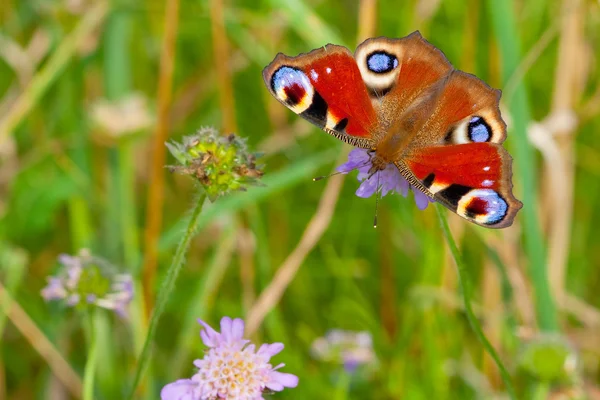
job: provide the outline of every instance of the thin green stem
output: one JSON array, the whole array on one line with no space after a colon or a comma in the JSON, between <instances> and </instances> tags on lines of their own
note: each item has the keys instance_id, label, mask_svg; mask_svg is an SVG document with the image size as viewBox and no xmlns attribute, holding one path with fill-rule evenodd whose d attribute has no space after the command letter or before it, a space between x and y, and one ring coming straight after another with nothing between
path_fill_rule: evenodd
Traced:
<instances>
[{"instance_id":1,"label":"thin green stem","mask_svg":"<svg viewBox=\"0 0 600 400\"><path fill-rule=\"evenodd\" d=\"M92 310L85 316L88 321L89 333L88 331L89 339L89 348L84 372L83 383L83 400L93 400L94 396L94 381L96 370L98 354L98 343L96 331L96 317L94 312Z\"/></svg>"},{"instance_id":2,"label":"thin green stem","mask_svg":"<svg viewBox=\"0 0 600 400\"><path fill-rule=\"evenodd\" d=\"M485 349L495 362L499 370L507 392L512 399L516 399L516 395L512 384L511 377L491 344L486 337L472 309L471 302L471 288L467 270L464 264L462 257L454 240L451 234L443 206L437 203L436 208L439 218L442 230L456 265L463 296L465 311L470 324L475 334L483 345Z\"/></svg>"},{"instance_id":3,"label":"thin green stem","mask_svg":"<svg viewBox=\"0 0 600 400\"><path fill-rule=\"evenodd\" d=\"M151 345L155 336L158 323L173 290L178 276L181 271L190 242L195 232L196 227L206 195L203 191L197 200L195 207L189 220L185 234L179 243L174 257L165 277L157 297L156 305L151 317L147 334L142 351L139 357L135 374L128 398L132 400L149 358Z\"/></svg>"},{"instance_id":4,"label":"thin green stem","mask_svg":"<svg viewBox=\"0 0 600 400\"><path fill-rule=\"evenodd\" d=\"M235 250L238 226L235 223L226 228L216 242L219 244L211 261L207 262L207 266L203 274L203 278L199 281L197 289L191 297L192 300L186 312L185 322L179 331L178 339L173 343L176 343L172 365L174 365L175 376L179 376L183 367L188 368L187 362L183 361L188 359L190 349L194 348L192 342L197 336L198 325L196 319L205 319L207 314L211 309L226 272L229 267L233 251Z\"/></svg>"},{"instance_id":5,"label":"thin green stem","mask_svg":"<svg viewBox=\"0 0 600 400\"><path fill-rule=\"evenodd\" d=\"M535 385L535 387L533 393L533 400L543 400L548 398L549 397L550 389L549 384L545 382L540 382Z\"/></svg>"},{"instance_id":6,"label":"thin green stem","mask_svg":"<svg viewBox=\"0 0 600 400\"><path fill-rule=\"evenodd\" d=\"M333 396L333 400L346 400L348 397L349 389L351 381L351 373L347 372L346 370L342 370L339 375L337 383L335 387Z\"/></svg>"}]
</instances>

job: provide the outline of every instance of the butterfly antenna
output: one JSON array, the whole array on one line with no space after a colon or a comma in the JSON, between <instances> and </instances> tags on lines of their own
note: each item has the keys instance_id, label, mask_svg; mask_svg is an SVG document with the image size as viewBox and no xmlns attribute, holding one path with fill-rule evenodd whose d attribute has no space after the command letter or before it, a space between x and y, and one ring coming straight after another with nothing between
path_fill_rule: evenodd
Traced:
<instances>
[{"instance_id":1,"label":"butterfly antenna","mask_svg":"<svg viewBox=\"0 0 600 400\"><path fill-rule=\"evenodd\" d=\"M323 179L327 178L340 174L346 174L353 171L361 168L371 163L370 159L361 165L356 166L349 170L343 171L339 171L323 176L321 176L313 178L313 181L319 181ZM367 178L368 180L373 174L373 173Z\"/></svg>"},{"instance_id":2,"label":"butterfly antenna","mask_svg":"<svg viewBox=\"0 0 600 400\"><path fill-rule=\"evenodd\" d=\"M321 176L313 178L313 181L319 181L323 179L331 177L339 174L343 174L347 172L346 171L342 172L338 172L340 171L323 176Z\"/></svg>"},{"instance_id":3,"label":"butterfly antenna","mask_svg":"<svg viewBox=\"0 0 600 400\"><path fill-rule=\"evenodd\" d=\"M373 227L376 228L377 226L378 203L381 196L381 192L379 184L380 184L380 174L378 174L377 177L377 183L376 196L375 213Z\"/></svg>"}]
</instances>

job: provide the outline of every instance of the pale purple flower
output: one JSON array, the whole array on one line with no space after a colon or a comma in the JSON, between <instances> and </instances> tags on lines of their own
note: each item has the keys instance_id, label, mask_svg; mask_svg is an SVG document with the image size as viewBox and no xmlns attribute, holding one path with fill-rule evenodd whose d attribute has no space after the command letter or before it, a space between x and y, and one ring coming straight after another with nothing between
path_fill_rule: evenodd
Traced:
<instances>
[{"instance_id":1,"label":"pale purple flower","mask_svg":"<svg viewBox=\"0 0 600 400\"><path fill-rule=\"evenodd\" d=\"M369 171L371 167L371 156L368 150L356 148L349 153L347 162L337 167L338 172L346 174L354 170L358 170L358 180L362 182L356 192L357 197L368 198L380 190L383 197L390 192L395 192L401 194L406 197L410 189L413 191L418 209L424 210L432 200L426 195L419 190L412 187L409 183L400 173L397 167L392 164L388 164L384 170L377 171L371 177Z\"/></svg>"},{"instance_id":2,"label":"pale purple flower","mask_svg":"<svg viewBox=\"0 0 600 400\"><path fill-rule=\"evenodd\" d=\"M61 300L69 307L82 308L96 306L111 310L123 317L127 317L127 307L133 297L133 282L130 274L117 274L112 267L102 260L91 256L87 251L82 250L78 256L60 255L58 260L61 268L57 276L48 276L48 285L42 289L41 294L46 301Z\"/></svg>"},{"instance_id":3,"label":"pale purple flower","mask_svg":"<svg viewBox=\"0 0 600 400\"><path fill-rule=\"evenodd\" d=\"M282 391L285 387L292 388L298 385L298 379L295 375L277 371L285 365L281 363L274 367L269 363L270 358L282 351L284 347L283 343L264 344L257 349L254 344L249 344L249 340L244 339L244 320L224 317L221 320L221 333L216 331L202 320L197 321L204 327L200 334L205 345L209 348L204 358L195 360L194 364L198 369L191 379L180 379L165 386L161 392L161 400L215 400L219 399L236 400L263 400L263 393L270 391Z\"/></svg>"},{"instance_id":4,"label":"pale purple flower","mask_svg":"<svg viewBox=\"0 0 600 400\"><path fill-rule=\"evenodd\" d=\"M107 309L112 310L121 317L126 318L127 316L127 307L133 298L133 281L131 275L127 274L119 274L112 277L111 288L110 292L106 293L104 297L95 299L94 304Z\"/></svg>"},{"instance_id":5,"label":"pale purple flower","mask_svg":"<svg viewBox=\"0 0 600 400\"><path fill-rule=\"evenodd\" d=\"M344 369L349 372L353 372L359 367L363 365L375 365L377 361L373 348L372 337L368 332L364 331L359 332L347 331L339 329L332 329L326 333L325 337L319 337L313 342L311 351L314 357L323 361L335 362L343 365Z\"/></svg>"},{"instance_id":6,"label":"pale purple flower","mask_svg":"<svg viewBox=\"0 0 600 400\"><path fill-rule=\"evenodd\" d=\"M48 277L48 283L46 287L42 289L41 294L45 301L66 299L68 293L65 288L63 280L55 277Z\"/></svg>"}]
</instances>

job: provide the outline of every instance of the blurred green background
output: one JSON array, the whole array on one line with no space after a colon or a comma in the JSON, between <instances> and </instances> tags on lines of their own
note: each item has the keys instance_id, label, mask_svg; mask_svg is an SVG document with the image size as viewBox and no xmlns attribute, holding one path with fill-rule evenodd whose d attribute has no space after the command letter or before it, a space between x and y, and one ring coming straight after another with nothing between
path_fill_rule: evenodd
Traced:
<instances>
[{"instance_id":1,"label":"blurred green background","mask_svg":"<svg viewBox=\"0 0 600 400\"><path fill-rule=\"evenodd\" d=\"M485 332L511 374L519 399L600 399L600 249L594 227L600 225L600 56L600 2L593 0L405 0L246 0L93 1L89 0L3 0L0 11L0 399L79 399L87 349L82 315L43 301L39 291L57 268L56 256L86 248L134 276L137 290L127 321L102 313L97 324L100 348L94 398L123 399L129 387L157 289L183 231L198 189L188 177L169 174L163 165L175 163L162 144L208 126L247 137L250 145L264 154L265 184L206 205L184 269L158 329L151 363L136 397L156 399L163 384L194 374L192 360L203 356L196 317L216 326L223 315L254 318L254 342L284 342L287 348L273 360L300 377L299 387L274 394L273 399L506 399L506 392L497 368L474 335L465 316L456 270L432 206L420 213L411 198L390 195L380 201L378 229L372 229L375 201L354 196L358 183L352 174L314 183L311 178L326 174L344 161L344 146L280 105L264 87L261 71L279 51L292 56L332 42L353 48L368 36L402 37L417 29L446 55L455 67L475 74L503 92L502 112L510 128L506 145L514 158L514 192L524 204L512 227L502 231L485 230L449 214L450 225L472 281L473 306ZM313 341L333 328L371 332L377 361L345 376L339 364L316 359L310 350ZM265 289L282 294L267 302L256 302ZM280 269L288 273L289 283L274 274Z\"/></svg>"}]
</instances>

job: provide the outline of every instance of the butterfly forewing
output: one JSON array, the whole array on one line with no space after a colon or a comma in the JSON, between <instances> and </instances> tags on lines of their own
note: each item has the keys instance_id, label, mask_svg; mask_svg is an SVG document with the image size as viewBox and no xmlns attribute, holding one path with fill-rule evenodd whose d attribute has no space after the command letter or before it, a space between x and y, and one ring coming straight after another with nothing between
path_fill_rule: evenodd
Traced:
<instances>
[{"instance_id":1,"label":"butterfly forewing","mask_svg":"<svg viewBox=\"0 0 600 400\"><path fill-rule=\"evenodd\" d=\"M355 57L365 83L371 96L381 105L380 109L382 113L392 113L397 116L402 114L414 101L424 91L449 73L453 68L442 52L423 38L418 31L404 38L394 39L383 37L368 39L359 46L355 53Z\"/></svg>"},{"instance_id":2,"label":"butterfly forewing","mask_svg":"<svg viewBox=\"0 0 600 400\"><path fill-rule=\"evenodd\" d=\"M369 141L377 121L376 115L354 59L347 48L334 45L328 45L324 47L296 57L290 57L280 54L263 70L263 77L267 86L275 98L296 113L335 136L347 142L360 147L370 147Z\"/></svg>"}]
</instances>

